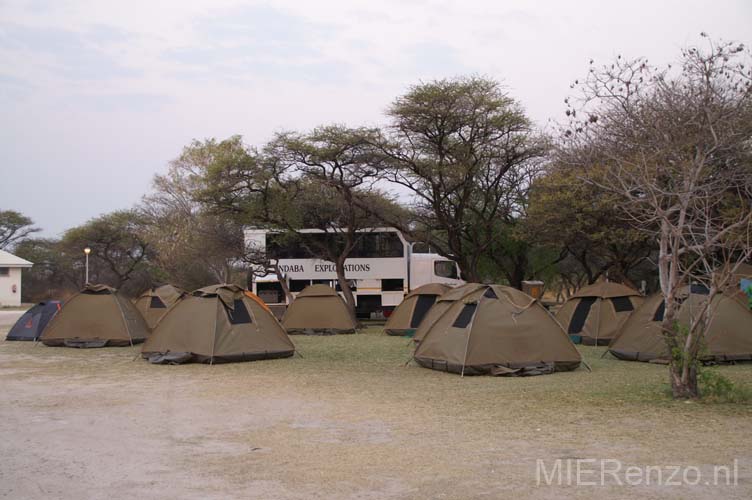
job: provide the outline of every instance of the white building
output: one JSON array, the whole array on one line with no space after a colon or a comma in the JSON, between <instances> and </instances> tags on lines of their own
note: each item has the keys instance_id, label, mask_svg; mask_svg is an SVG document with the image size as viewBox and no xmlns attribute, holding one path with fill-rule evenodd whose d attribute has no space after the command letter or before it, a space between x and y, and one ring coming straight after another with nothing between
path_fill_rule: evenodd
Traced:
<instances>
[{"instance_id":1,"label":"white building","mask_svg":"<svg viewBox=\"0 0 752 500\"><path fill-rule=\"evenodd\" d=\"M21 306L22 269L32 267L32 263L0 249L0 306Z\"/></svg>"}]
</instances>

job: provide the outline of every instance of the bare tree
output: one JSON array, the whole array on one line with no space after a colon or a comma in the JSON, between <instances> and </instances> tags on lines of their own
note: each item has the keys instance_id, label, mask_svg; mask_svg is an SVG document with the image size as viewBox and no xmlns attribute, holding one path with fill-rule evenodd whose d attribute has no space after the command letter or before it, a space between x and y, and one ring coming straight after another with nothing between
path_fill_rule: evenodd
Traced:
<instances>
[{"instance_id":1,"label":"bare tree","mask_svg":"<svg viewBox=\"0 0 752 500\"><path fill-rule=\"evenodd\" d=\"M647 232L655 238L659 251L657 264L665 308L662 326L671 357L669 378L675 398L698 398L697 365L702 353L704 332L713 314L713 297L725 289L739 264L752 257L752 76L749 53L738 43L715 43L708 40L706 49L693 47L683 50L679 67L655 68L643 59L625 61L620 57L612 64L599 68L592 67L586 81L574 83L583 91L583 100L571 104L567 112L571 119L560 154L560 162L585 174L595 166L605 166L605 177L598 182L600 187L619 195L619 207L635 227ZM688 325L677 326L678 308L681 302L680 287L692 283L702 284L710 291L707 299Z\"/></svg>"},{"instance_id":2,"label":"bare tree","mask_svg":"<svg viewBox=\"0 0 752 500\"><path fill-rule=\"evenodd\" d=\"M236 281L238 272L248 264L243 237L242 224L234 218L212 212L211 206L198 198L204 187L204 177L207 167L234 157L232 150L215 144L211 147L203 143L200 148L195 143L172 162L166 174L154 176L154 191L143 199L139 209L147 222L144 232L145 237L157 251L154 260L166 279L187 288L193 288L204 285L209 281L224 283Z\"/></svg>"}]
</instances>

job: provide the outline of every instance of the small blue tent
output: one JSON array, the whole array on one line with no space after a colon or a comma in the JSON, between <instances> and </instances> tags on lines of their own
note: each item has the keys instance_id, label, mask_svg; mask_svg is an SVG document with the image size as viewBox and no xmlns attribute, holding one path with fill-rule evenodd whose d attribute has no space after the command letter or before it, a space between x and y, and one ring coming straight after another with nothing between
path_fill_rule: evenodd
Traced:
<instances>
[{"instance_id":1,"label":"small blue tent","mask_svg":"<svg viewBox=\"0 0 752 500\"><path fill-rule=\"evenodd\" d=\"M49 301L38 303L23 314L10 330L5 340L23 340L36 341L41 335L48 324L61 308L61 301Z\"/></svg>"}]
</instances>

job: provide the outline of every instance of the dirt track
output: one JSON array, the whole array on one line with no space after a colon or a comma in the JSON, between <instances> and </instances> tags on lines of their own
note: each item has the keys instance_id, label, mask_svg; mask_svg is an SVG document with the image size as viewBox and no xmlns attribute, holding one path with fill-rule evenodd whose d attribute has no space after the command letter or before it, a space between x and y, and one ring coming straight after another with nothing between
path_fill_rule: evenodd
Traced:
<instances>
[{"instance_id":1,"label":"dirt track","mask_svg":"<svg viewBox=\"0 0 752 500\"><path fill-rule=\"evenodd\" d=\"M519 379L457 377L403 364L409 355L406 339L386 337L374 329L367 334L334 337L294 338L305 358L222 365L154 366L133 358L137 351L129 348L89 350L51 348L24 342L0 342L0 498L193 498L370 499L393 498L555 498L575 494L587 498L617 497L666 498L710 497L745 498L752 496L752 410L751 406L672 403L663 396L664 367L599 359L601 349L583 348L595 370ZM679 464L707 467L739 460L738 487L679 486L673 487L607 485L585 488L536 486L537 459L577 458L618 459L630 465ZM752 365L724 368L733 379L751 381Z\"/></svg>"}]
</instances>

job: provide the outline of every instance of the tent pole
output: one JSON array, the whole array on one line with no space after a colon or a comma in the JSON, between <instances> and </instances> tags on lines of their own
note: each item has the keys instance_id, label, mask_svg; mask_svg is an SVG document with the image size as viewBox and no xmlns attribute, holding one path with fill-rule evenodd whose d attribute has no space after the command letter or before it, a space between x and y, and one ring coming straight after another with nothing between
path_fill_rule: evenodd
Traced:
<instances>
[{"instance_id":1,"label":"tent pole","mask_svg":"<svg viewBox=\"0 0 752 500\"><path fill-rule=\"evenodd\" d=\"M408 366L410 363L414 358L414 354L410 356L405 363L404 362L403 368Z\"/></svg>"},{"instance_id":2,"label":"tent pole","mask_svg":"<svg viewBox=\"0 0 752 500\"><path fill-rule=\"evenodd\" d=\"M115 300L121 315L125 328L127 334L129 338L130 347L134 347L133 341L128 325L126 318L120 303L119 297L116 292L112 294Z\"/></svg>"},{"instance_id":3,"label":"tent pole","mask_svg":"<svg viewBox=\"0 0 752 500\"><path fill-rule=\"evenodd\" d=\"M219 307L223 307L222 302L217 295L217 309L215 312L215 319L213 337L212 347L210 361L210 366L213 366L214 355L215 351L216 341L217 326L219 313Z\"/></svg>"},{"instance_id":4,"label":"tent pole","mask_svg":"<svg viewBox=\"0 0 752 500\"><path fill-rule=\"evenodd\" d=\"M598 347L598 337L600 337L601 331L601 307L603 307L603 299L599 298L598 299L598 318L595 324L595 346Z\"/></svg>"}]
</instances>

